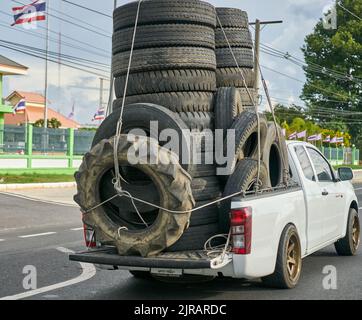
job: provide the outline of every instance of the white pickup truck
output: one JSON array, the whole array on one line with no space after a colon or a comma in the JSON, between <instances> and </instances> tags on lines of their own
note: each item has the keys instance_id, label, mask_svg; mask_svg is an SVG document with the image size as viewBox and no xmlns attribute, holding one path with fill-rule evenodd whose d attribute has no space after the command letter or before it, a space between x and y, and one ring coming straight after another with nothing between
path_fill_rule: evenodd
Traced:
<instances>
[{"instance_id":1,"label":"white pickup truck","mask_svg":"<svg viewBox=\"0 0 362 320\"><path fill-rule=\"evenodd\" d=\"M348 168L340 168L336 174L332 167L320 152L312 145L301 142L288 142L288 149L290 164L290 173L294 186L270 190L233 199L230 213L231 237L231 250L224 255L212 258L203 251L192 252L164 253L148 258L132 256L119 256L115 248L109 247L97 247L85 252L71 255L70 260L75 261L93 263L100 265L111 266L115 269L125 269L137 276L148 274L170 277L188 275L215 276L250 279L261 278L266 285L281 288L292 288L296 286L300 277L303 258L334 243L338 254L342 256L355 255L360 243L360 226L358 214L358 201L351 182L353 178L352 170ZM89 230L85 230L86 242L90 245Z\"/></svg>"}]
</instances>

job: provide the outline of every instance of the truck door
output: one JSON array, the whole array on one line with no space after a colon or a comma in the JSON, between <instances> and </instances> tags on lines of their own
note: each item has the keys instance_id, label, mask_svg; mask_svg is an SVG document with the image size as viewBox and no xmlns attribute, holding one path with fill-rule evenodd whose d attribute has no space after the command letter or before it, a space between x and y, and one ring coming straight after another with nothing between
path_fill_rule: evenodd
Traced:
<instances>
[{"instance_id":1,"label":"truck door","mask_svg":"<svg viewBox=\"0 0 362 320\"><path fill-rule=\"evenodd\" d=\"M341 225L343 224L346 198L345 192L341 186L341 183L337 182L335 178L331 167L327 160L322 155L319 151L311 147L306 147L315 170L317 180L322 192L322 201L324 204L323 208L324 220L324 242L330 241L340 236Z\"/></svg>"},{"instance_id":2,"label":"truck door","mask_svg":"<svg viewBox=\"0 0 362 320\"><path fill-rule=\"evenodd\" d=\"M298 171L304 173L300 178L303 186L307 211L307 229L306 233L307 239L307 249L308 251L322 244L324 240L324 204L321 200L322 196L322 191L315 177L316 175L306 150L302 144L295 147L295 152L301 169Z\"/></svg>"}]
</instances>

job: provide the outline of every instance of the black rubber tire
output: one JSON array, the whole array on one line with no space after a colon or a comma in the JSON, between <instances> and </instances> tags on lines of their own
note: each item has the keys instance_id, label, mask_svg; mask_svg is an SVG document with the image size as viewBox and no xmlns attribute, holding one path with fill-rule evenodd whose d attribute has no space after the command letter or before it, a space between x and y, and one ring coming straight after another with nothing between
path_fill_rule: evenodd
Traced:
<instances>
[{"instance_id":1,"label":"black rubber tire","mask_svg":"<svg viewBox=\"0 0 362 320\"><path fill-rule=\"evenodd\" d=\"M159 93L143 95L129 96L126 99L126 105L141 103L150 103L157 104L166 108L173 112L213 112L213 93L209 92L167 92L165 93ZM116 110L120 108L122 104L122 96L117 99L113 101L113 110Z\"/></svg>"},{"instance_id":2,"label":"black rubber tire","mask_svg":"<svg viewBox=\"0 0 362 320\"><path fill-rule=\"evenodd\" d=\"M254 59L253 50L249 48L232 48L235 57L237 61L240 68L254 68ZM237 65L232 54L228 48L220 48L215 50L216 54L217 68L227 68L231 67L235 68Z\"/></svg>"},{"instance_id":3,"label":"black rubber tire","mask_svg":"<svg viewBox=\"0 0 362 320\"><path fill-rule=\"evenodd\" d=\"M206 70L192 70L194 69L186 70L179 69L177 70L168 70L139 73L130 74L127 91L127 96L171 92L190 91L213 92L216 90L216 75L214 71ZM115 91L117 97L122 97L124 94L126 75L115 78Z\"/></svg>"},{"instance_id":4,"label":"black rubber tire","mask_svg":"<svg viewBox=\"0 0 362 320\"><path fill-rule=\"evenodd\" d=\"M221 28L215 30L215 42L216 48L229 48L229 44L233 47L249 48L252 49L253 47L252 37L250 32L248 29L242 28L224 28L224 32L223 31ZM228 40L228 42L225 37L224 33L225 32L226 35Z\"/></svg>"},{"instance_id":5,"label":"black rubber tire","mask_svg":"<svg viewBox=\"0 0 362 320\"><path fill-rule=\"evenodd\" d=\"M195 178L200 178L216 176L216 166L212 164L200 164L198 165L194 165L194 167L191 172L189 172L192 177Z\"/></svg>"},{"instance_id":6,"label":"black rubber tire","mask_svg":"<svg viewBox=\"0 0 362 320\"><path fill-rule=\"evenodd\" d=\"M359 229L360 231L360 226L359 217L357 212L354 208L350 208L349 212L348 221L346 233L345 237L336 242L335 245L336 252L341 256L352 256L356 255L358 250L359 244L356 246L353 245L352 232L353 222L356 217L358 220L359 225Z\"/></svg>"},{"instance_id":7,"label":"black rubber tire","mask_svg":"<svg viewBox=\"0 0 362 320\"><path fill-rule=\"evenodd\" d=\"M268 131L263 150L262 155L262 159L268 168L270 185L274 187L281 185L285 182L289 171L289 167L288 152L285 139L281 131L280 126L275 126L274 122L268 122ZM280 141L279 143L278 138L277 129L279 132Z\"/></svg>"},{"instance_id":8,"label":"black rubber tire","mask_svg":"<svg viewBox=\"0 0 362 320\"><path fill-rule=\"evenodd\" d=\"M257 90L256 90L253 88L245 89L247 88L240 88L238 89L240 93L243 106L248 107L254 107L256 106L254 105L259 103L259 98ZM252 100L250 97L251 94L252 98ZM250 95L248 94L250 93ZM249 90L249 93L248 92Z\"/></svg>"},{"instance_id":9,"label":"black rubber tire","mask_svg":"<svg viewBox=\"0 0 362 320\"><path fill-rule=\"evenodd\" d=\"M165 251L172 252L188 251L195 250L203 250L206 242L212 237L218 234L218 223L206 225L191 227L185 231L183 235L173 246L170 247Z\"/></svg>"},{"instance_id":10,"label":"black rubber tire","mask_svg":"<svg viewBox=\"0 0 362 320\"><path fill-rule=\"evenodd\" d=\"M194 198L196 202L204 201L215 200L220 197L221 197L222 192L220 183L217 177L215 176L209 176L211 177L194 178L191 185Z\"/></svg>"},{"instance_id":11,"label":"black rubber tire","mask_svg":"<svg viewBox=\"0 0 362 320\"><path fill-rule=\"evenodd\" d=\"M182 235L189 225L191 210L195 204L192 194L191 185L191 177L183 170L179 164L171 164L173 155L165 149L159 146L157 142L148 138L144 140L147 153L143 159L147 159L155 151L162 157L169 158L169 164L164 164L160 161L156 164L147 164L141 163L132 166L144 172L154 183L160 195L161 207L173 210L189 212L182 214L173 214L162 209L158 211L157 217L152 225L144 229L132 230L120 230L120 227L131 227L125 223L112 220L106 212L106 205L98 206L102 201L107 200L100 197L99 182L103 174L114 166L115 140L112 138L108 140L103 140L85 155L84 159L79 171L75 174L78 192L74 199L80 206L83 212L88 212L83 217L83 222L93 228L96 232L98 241L105 243L109 242L116 246L120 255L138 255L145 257L154 255L173 245ZM128 135L120 135L117 154L120 166L129 166L129 150L136 144L128 141Z\"/></svg>"},{"instance_id":12,"label":"black rubber tire","mask_svg":"<svg viewBox=\"0 0 362 320\"><path fill-rule=\"evenodd\" d=\"M218 221L219 209L217 204L214 204L198 210L192 212L190 222L190 228L203 225L208 225L218 223ZM202 202L197 202L194 208L198 208L209 203L209 201L204 201Z\"/></svg>"},{"instance_id":13,"label":"black rubber tire","mask_svg":"<svg viewBox=\"0 0 362 320\"><path fill-rule=\"evenodd\" d=\"M289 237L293 234L298 238L300 248L300 242L298 233L296 228L292 225L288 225L283 231L278 248L278 252L275 270L273 274L269 276L262 278L263 284L269 287L281 289L292 289L296 287L299 281L300 275L299 271L299 278L292 282L289 278L287 274L286 265L286 248Z\"/></svg>"},{"instance_id":14,"label":"black rubber tire","mask_svg":"<svg viewBox=\"0 0 362 320\"><path fill-rule=\"evenodd\" d=\"M216 69L216 62L215 51L211 49L196 47L165 47L161 48L157 48L141 49L133 51L132 64L130 72L133 73L149 71L177 69L203 69L215 71ZM114 76L117 77L126 74L128 69L130 55L130 51L115 54L112 61ZM227 61L228 57L226 55L225 60ZM248 55L246 57L242 59L248 59Z\"/></svg>"},{"instance_id":15,"label":"black rubber tire","mask_svg":"<svg viewBox=\"0 0 362 320\"><path fill-rule=\"evenodd\" d=\"M196 0L184 0L180 1L168 0L153 0L151 1L143 1L141 5L138 25L152 24L177 23L185 23L205 25L215 28L216 24L216 14L215 9L211 4ZM114 32L122 28L134 26L135 24L136 16L138 5L138 0L119 7L115 10L113 15L114 27Z\"/></svg>"},{"instance_id":16,"label":"black rubber tire","mask_svg":"<svg viewBox=\"0 0 362 320\"><path fill-rule=\"evenodd\" d=\"M201 47L215 49L215 33L214 29L206 26L183 24L168 24L164 25L152 25L138 26L134 46L135 50L139 49L159 47L186 46L184 47ZM112 49L113 54L116 54L120 52L131 50L134 30L134 27L122 29L113 34Z\"/></svg>"},{"instance_id":17,"label":"black rubber tire","mask_svg":"<svg viewBox=\"0 0 362 320\"><path fill-rule=\"evenodd\" d=\"M179 133L180 141L180 150L182 150L183 139L184 135L183 130L188 130L186 125L178 115L161 106L152 104L134 104L125 106L123 117L123 128L122 133L128 133L131 129L138 128L149 128L151 121L158 121L158 134L165 129L172 129ZM121 109L117 108L111 115L106 118L98 129L93 140L92 147L96 145L105 139L109 139L116 134L117 123L120 117ZM185 170L189 171L192 167L190 159L190 153L186 150L179 155L181 156L180 162ZM187 157L185 159L181 157Z\"/></svg>"},{"instance_id":18,"label":"black rubber tire","mask_svg":"<svg viewBox=\"0 0 362 320\"><path fill-rule=\"evenodd\" d=\"M229 196L238 192L245 191L243 192L252 191L248 189L252 183L256 181L257 177L258 167L258 161L251 159L245 159L238 162L233 173L229 178L224 188L223 197ZM229 199L221 202L220 207L219 223L222 233L229 233L230 225L230 219L229 215L231 208L231 203L232 199ZM260 184L259 188L264 189L269 187L269 179L267 169L264 163L261 163L260 178Z\"/></svg>"},{"instance_id":19,"label":"black rubber tire","mask_svg":"<svg viewBox=\"0 0 362 320\"><path fill-rule=\"evenodd\" d=\"M221 8L216 8L216 10L217 16L223 28L249 28L248 14L246 12L236 8L223 8L219 7ZM220 27L219 22L218 22L216 27Z\"/></svg>"},{"instance_id":20,"label":"black rubber tire","mask_svg":"<svg viewBox=\"0 0 362 320\"><path fill-rule=\"evenodd\" d=\"M220 68L216 70L216 75L217 87L233 87L240 88L245 87L245 84L241 75L240 74L239 70L236 68ZM242 68L242 71L245 78L246 86L249 88L254 88L255 80L255 74L253 70L253 69L246 68Z\"/></svg>"},{"instance_id":21,"label":"black rubber tire","mask_svg":"<svg viewBox=\"0 0 362 320\"><path fill-rule=\"evenodd\" d=\"M214 128L214 114L210 112L180 112L179 115L180 117L184 122L190 130L202 131L208 129L213 130Z\"/></svg>"},{"instance_id":22,"label":"black rubber tire","mask_svg":"<svg viewBox=\"0 0 362 320\"><path fill-rule=\"evenodd\" d=\"M223 87L218 89L215 95L215 103L214 107L215 119L215 129L223 130L224 137L226 137L226 130L230 129L236 117L242 113L243 109L240 93L236 88L230 87Z\"/></svg>"},{"instance_id":23,"label":"black rubber tire","mask_svg":"<svg viewBox=\"0 0 362 320\"><path fill-rule=\"evenodd\" d=\"M257 114L253 111L245 111L236 118L230 129L235 131L235 150L236 158L240 160L246 158L257 158L258 150L258 123ZM263 114L259 114L260 124L260 147L262 152L264 147L267 135L268 130L267 119ZM228 144L226 140L224 142L224 155L227 155L227 150Z\"/></svg>"}]
</instances>

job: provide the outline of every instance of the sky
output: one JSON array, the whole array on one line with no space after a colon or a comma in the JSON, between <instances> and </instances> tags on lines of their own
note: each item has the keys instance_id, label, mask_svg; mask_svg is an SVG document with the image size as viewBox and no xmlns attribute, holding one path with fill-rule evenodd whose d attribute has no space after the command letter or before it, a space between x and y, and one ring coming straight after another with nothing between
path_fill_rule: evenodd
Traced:
<instances>
[{"instance_id":1,"label":"sky","mask_svg":"<svg viewBox=\"0 0 362 320\"><path fill-rule=\"evenodd\" d=\"M70 113L74 103L76 120L82 124L90 124L93 116L98 109L100 98L100 77L109 77L111 47L112 19L108 17L75 7L61 0L48 0L50 7L49 25L51 30L50 34L49 51L59 52L59 31L63 34L61 49L62 54L73 56L99 63L96 68L101 70L94 70L97 75L92 74L62 66L59 71L58 64L49 62L49 95L50 107L66 115ZM276 20L283 20L283 24L269 25L262 30L261 37L261 43L303 59L303 55L301 51L305 37L312 32L314 27L325 11L331 4L332 0L209 0L208 2L218 7L232 7L239 8L248 12L250 22L259 19L263 21ZM299 98L305 79L303 69L283 59L262 53L260 61L263 67L274 69L300 81L296 81L264 68L264 73L274 103L278 102L286 104L291 103L304 104ZM5 77L4 86L4 97L14 90L44 93L45 73L45 61L22 53L13 51L3 47L4 42L0 42L0 54L29 67L28 76L19 76ZM13 21L11 8L20 5L17 0L2 0L0 4L0 41L9 41L39 48L45 50L45 22L39 22L37 30L26 30L21 26L9 27ZM93 0L70 0L76 3L98 11L108 15L112 14L114 0L97 1ZM108 90L104 89L103 100L108 100ZM131 2L126 0L118 0L118 6ZM20 2L28 4L31 0L19 0ZM109 82L104 81L104 87L109 88ZM264 97L261 103L263 109L266 102ZM79 24L91 30L80 29ZM84 66L88 66L88 61L83 61ZM58 14L63 11L63 15Z\"/></svg>"}]
</instances>

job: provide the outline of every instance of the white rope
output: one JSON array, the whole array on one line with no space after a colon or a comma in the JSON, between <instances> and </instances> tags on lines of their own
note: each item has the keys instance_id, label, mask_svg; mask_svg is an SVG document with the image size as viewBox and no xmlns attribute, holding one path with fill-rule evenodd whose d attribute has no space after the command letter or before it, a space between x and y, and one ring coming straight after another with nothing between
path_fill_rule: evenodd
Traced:
<instances>
[{"instance_id":1,"label":"white rope","mask_svg":"<svg viewBox=\"0 0 362 320\"><path fill-rule=\"evenodd\" d=\"M225 39L228 45L230 51L232 55L233 59L242 78L243 83L249 97L255 110L257 118L258 134L258 165L256 185L256 192L259 189L261 165L261 137L260 126L261 128L260 121L260 117L257 103L255 102L254 98L251 93L247 84L246 81L244 74L240 67L228 38L223 26L220 20L218 15L217 14L217 19L220 26Z\"/></svg>"}]
</instances>

